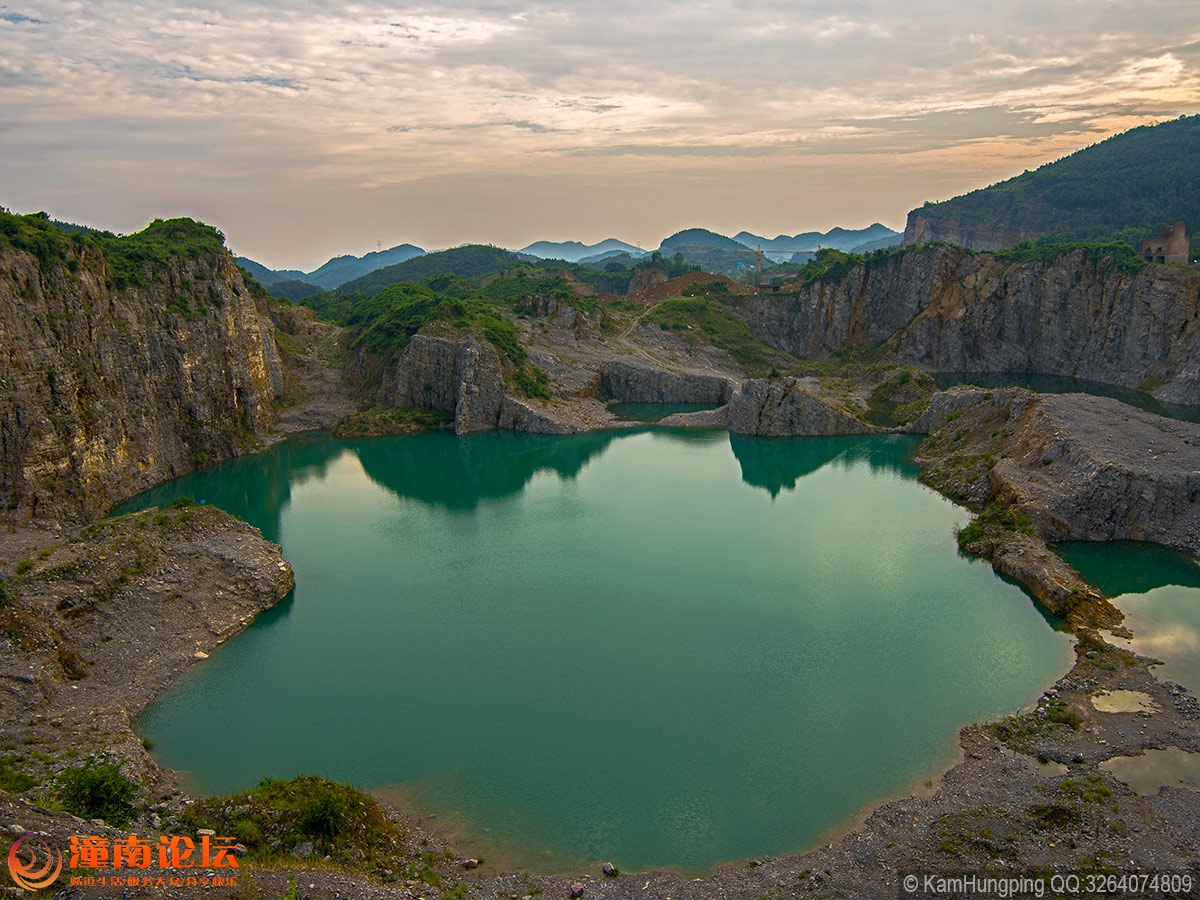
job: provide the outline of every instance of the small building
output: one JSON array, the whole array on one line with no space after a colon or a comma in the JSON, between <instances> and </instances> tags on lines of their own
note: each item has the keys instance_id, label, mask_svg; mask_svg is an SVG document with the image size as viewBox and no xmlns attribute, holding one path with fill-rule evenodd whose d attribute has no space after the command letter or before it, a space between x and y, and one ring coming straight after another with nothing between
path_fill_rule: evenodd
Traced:
<instances>
[{"instance_id":1,"label":"small building","mask_svg":"<svg viewBox=\"0 0 1200 900\"><path fill-rule=\"evenodd\" d=\"M1162 226L1158 238L1148 238L1143 241L1142 256L1147 262L1166 263L1188 263L1190 256L1190 242L1186 234L1184 222L1177 222L1172 226Z\"/></svg>"}]
</instances>

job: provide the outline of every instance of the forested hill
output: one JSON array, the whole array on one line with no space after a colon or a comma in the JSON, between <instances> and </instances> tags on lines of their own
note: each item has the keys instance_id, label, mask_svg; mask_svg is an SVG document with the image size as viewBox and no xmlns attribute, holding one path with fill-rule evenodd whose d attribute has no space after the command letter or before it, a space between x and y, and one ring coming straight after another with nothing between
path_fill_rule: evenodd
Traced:
<instances>
[{"instance_id":1,"label":"forested hill","mask_svg":"<svg viewBox=\"0 0 1200 900\"><path fill-rule=\"evenodd\" d=\"M1009 180L939 203L930 203L909 213L904 242L910 244L945 241L984 251L1011 246L1021 241L1101 241L1124 240L1140 249L1142 238L1158 233L1161 226L1183 220L1189 234L1200 233L1200 116L1189 116L1155 125L1136 128Z\"/></svg>"}]
</instances>

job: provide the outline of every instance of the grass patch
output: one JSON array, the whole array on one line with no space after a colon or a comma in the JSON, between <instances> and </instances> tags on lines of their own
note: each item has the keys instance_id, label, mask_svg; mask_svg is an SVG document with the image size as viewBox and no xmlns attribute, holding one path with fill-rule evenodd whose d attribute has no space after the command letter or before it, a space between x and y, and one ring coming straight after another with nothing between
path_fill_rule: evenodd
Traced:
<instances>
[{"instance_id":1,"label":"grass patch","mask_svg":"<svg viewBox=\"0 0 1200 900\"><path fill-rule=\"evenodd\" d=\"M205 799L186 809L180 818L177 833L194 834L199 828L211 828L221 835L232 835L247 847L249 860L268 864L286 861L288 865L296 865L293 849L306 843L313 844L313 858L330 857L329 864L361 872L394 872L393 877L416 878L437 886L444 876L436 868L445 858L433 853L409 856L406 834L386 816L373 798L351 787L309 774L286 780L264 778L255 788L230 796Z\"/></svg>"},{"instance_id":2,"label":"grass patch","mask_svg":"<svg viewBox=\"0 0 1200 900\"><path fill-rule=\"evenodd\" d=\"M1134 653L1108 644L1094 632L1086 629L1081 629L1077 634L1077 652L1086 658L1089 663L1097 668L1109 671L1130 667L1136 665L1136 657Z\"/></svg>"},{"instance_id":3,"label":"grass patch","mask_svg":"<svg viewBox=\"0 0 1200 900\"><path fill-rule=\"evenodd\" d=\"M17 758L8 755L0 757L0 791L16 794L24 792L37 784L37 780L17 767Z\"/></svg>"},{"instance_id":4,"label":"grass patch","mask_svg":"<svg viewBox=\"0 0 1200 900\"><path fill-rule=\"evenodd\" d=\"M543 370L536 366L531 365L528 372L524 369L519 369L514 373L513 381L519 391L527 397L548 400L552 397L549 387L549 375Z\"/></svg>"},{"instance_id":5,"label":"grass patch","mask_svg":"<svg viewBox=\"0 0 1200 900\"><path fill-rule=\"evenodd\" d=\"M1027 814L1033 819L1035 830L1066 829L1072 829L1078 827L1082 821L1082 817L1079 811L1068 805L1056 803L1031 807L1026 810Z\"/></svg>"},{"instance_id":6,"label":"grass patch","mask_svg":"<svg viewBox=\"0 0 1200 900\"><path fill-rule=\"evenodd\" d=\"M885 426L896 426L908 424L924 412L936 388L936 384L930 376L915 367L904 367L893 373L874 388L868 398L869 415L873 423Z\"/></svg>"},{"instance_id":7,"label":"grass patch","mask_svg":"<svg viewBox=\"0 0 1200 900\"><path fill-rule=\"evenodd\" d=\"M765 376L781 354L755 338L744 321L716 300L709 297L685 297L665 301L650 311L642 321L647 324L658 324L663 330L678 331L690 345L710 345L727 351L749 376Z\"/></svg>"}]
</instances>

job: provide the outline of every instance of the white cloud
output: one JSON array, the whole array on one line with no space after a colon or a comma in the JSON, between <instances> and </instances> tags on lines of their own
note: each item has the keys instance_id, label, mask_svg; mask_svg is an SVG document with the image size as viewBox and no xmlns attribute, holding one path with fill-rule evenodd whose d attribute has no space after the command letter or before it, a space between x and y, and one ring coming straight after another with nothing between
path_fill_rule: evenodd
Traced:
<instances>
[{"instance_id":1,"label":"white cloud","mask_svg":"<svg viewBox=\"0 0 1200 900\"><path fill-rule=\"evenodd\" d=\"M970 153L1004 166L1023 152L1027 167L1133 124L1200 109L1200 6L1192 0L966 4L944 0L771 3L748 0L633 2L426 2L404 7L368 1L340 7L308 0L267 3L29 0L0 7L0 121L13 124L0 132L5 206L41 208L45 193L63 199L62 215L100 203L105 185L115 217L136 215L121 197L145 193L149 179L170 203L199 197L212 207L244 209L248 191L266 211L287 190L331 203L393 202L417 185L460 176L510 178L518 174L591 177L604 165L613 176L648 176L693 191L683 175L737 178L729 160L769 158L794 167L800 184L816 158L869 159L884 154ZM537 209L463 210L463 221L535 222ZM845 223L827 219L780 223L781 231ZM436 243L456 243L457 235L437 234ZM880 210L878 218L903 216L903 210ZM231 236L241 226L221 222Z\"/></svg>"}]
</instances>

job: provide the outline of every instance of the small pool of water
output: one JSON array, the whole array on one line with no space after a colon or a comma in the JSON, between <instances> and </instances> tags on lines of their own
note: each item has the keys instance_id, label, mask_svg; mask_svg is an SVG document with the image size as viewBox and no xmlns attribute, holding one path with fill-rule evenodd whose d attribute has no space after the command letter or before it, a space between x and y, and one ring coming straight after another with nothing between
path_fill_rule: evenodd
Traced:
<instances>
[{"instance_id":1,"label":"small pool of water","mask_svg":"<svg viewBox=\"0 0 1200 900\"><path fill-rule=\"evenodd\" d=\"M1113 643L1165 662L1156 670L1160 678L1182 684L1193 691L1200 691L1200 568L1189 555L1154 544L1134 542L1064 542L1057 545L1064 558L1088 581L1099 587L1126 616L1125 625L1135 634L1131 640L1112 638Z\"/></svg>"},{"instance_id":2,"label":"small pool of water","mask_svg":"<svg viewBox=\"0 0 1200 900\"><path fill-rule=\"evenodd\" d=\"M235 511L281 543L297 574L294 596L215 652L142 716L140 726L163 765L184 770L202 792L227 792L305 771L391 792L463 833L467 848L513 866L562 871L608 859L625 871L661 865L697 873L720 861L804 849L870 804L927 781L955 757L957 727L1029 704L1070 665L1069 637L1054 628L1022 591L957 553L953 532L970 514L919 484L908 456L917 441L907 436L777 439L732 437L722 431L642 431L553 437L495 432L461 437L445 432L344 442L311 435L160 487L126 508L191 496Z\"/></svg>"},{"instance_id":3,"label":"small pool of water","mask_svg":"<svg viewBox=\"0 0 1200 900\"><path fill-rule=\"evenodd\" d=\"M686 403L609 403L608 408L618 419L649 424L656 423L667 416L679 413L688 413L714 409L718 408L720 404Z\"/></svg>"},{"instance_id":4,"label":"small pool of water","mask_svg":"<svg viewBox=\"0 0 1200 900\"><path fill-rule=\"evenodd\" d=\"M1100 767L1111 773L1138 793L1147 796L1154 796L1162 786L1184 787L1194 791L1200 791L1200 753L1190 753L1173 747L1162 750L1147 750L1141 755L1129 757L1123 756L1113 758L1100 763Z\"/></svg>"}]
</instances>

